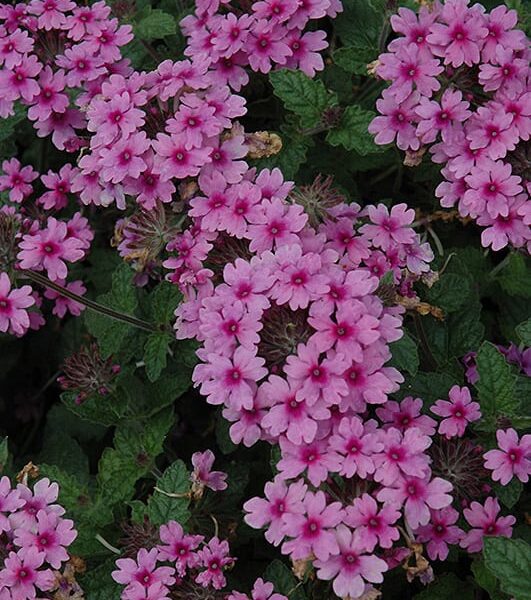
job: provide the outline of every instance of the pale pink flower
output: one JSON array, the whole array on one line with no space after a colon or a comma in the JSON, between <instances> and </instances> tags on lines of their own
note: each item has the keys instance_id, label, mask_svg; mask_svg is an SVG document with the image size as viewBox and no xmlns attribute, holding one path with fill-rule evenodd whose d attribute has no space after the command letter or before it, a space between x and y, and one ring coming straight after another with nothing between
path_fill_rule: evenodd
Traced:
<instances>
[{"instance_id":1,"label":"pale pink flower","mask_svg":"<svg viewBox=\"0 0 531 600\"><path fill-rule=\"evenodd\" d=\"M463 513L466 520L472 528L469 532L465 534L460 542L460 546L465 549L470 553L480 552L483 547L483 540L485 536L491 536L512 537L512 527L516 521L515 516L497 517L501 509L497 499L492 497L488 497L483 505L476 501L471 502L470 507L464 509Z\"/></svg>"},{"instance_id":2,"label":"pale pink flower","mask_svg":"<svg viewBox=\"0 0 531 600\"><path fill-rule=\"evenodd\" d=\"M431 516L430 523L419 528L416 532L416 538L421 542L427 542L427 549L428 555L431 560L439 560L444 561L448 557L449 551L448 545L457 545L465 533L455 524L459 518L459 514L454 508L448 507L441 510L431 510Z\"/></svg>"},{"instance_id":3,"label":"pale pink flower","mask_svg":"<svg viewBox=\"0 0 531 600\"><path fill-rule=\"evenodd\" d=\"M455 385L449 390L449 401L442 400L438 400L431 409L433 413L443 418L438 429L439 434L443 435L448 439L452 437L462 437L469 422L474 422L481 418L480 405L476 402L472 402L469 388Z\"/></svg>"},{"instance_id":4,"label":"pale pink flower","mask_svg":"<svg viewBox=\"0 0 531 600\"><path fill-rule=\"evenodd\" d=\"M159 532L159 536L162 544L158 545L159 555L159 560L175 563L176 570L179 577L184 577L186 573L187 569L196 567L199 560L196 551L199 545L205 538L201 535L197 535L185 534L181 525L175 521L169 521L168 523L161 526Z\"/></svg>"},{"instance_id":5,"label":"pale pink flower","mask_svg":"<svg viewBox=\"0 0 531 600\"><path fill-rule=\"evenodd\" d=\"M32 289L28 284L19 288L12 288L9 276L4 272L0 272L0 332L4 333L8 331L18 335L23 335L30 325L29 315L26 309L35 304L35 300L32 294Z\"/></svg>"},{"instance_id":6,"label":"pale pink flower","mask_svg":"<svg viewBox=\"0 0 531 600\"><path fill-rule=\"evenodd\" d=\"M398 528L393 526L400 517L400 512L396 507L391 504L385 504L380 509L374 497L365 492L362 496L354 499L351 506L347 506L346 513L345 523L355 529L360 534L366 545L366 550L371 551L378 545L384 548L391 548L394 542L400 538L400 534Z\"/></svg>"},{"instance_id":7,"label":"pale pink flower","mask_svg":"<svg viewBox=\"0 0 531 600\"><path fill-rule=\"evenodd\" d=\"M229 555L229 544L226 540L221 541L215 536L200 550L197 553L199 560L199 566L205 569L196 576L195 581L206 588L211 586L215 589L221 589L226 585L226 580L222 570L235 562Z\"/></svg>"},{"instance_id":8,"label":"pale pink flower","mask_svg":"<svg viewBox=\"0 0 531 600\"><path fill-rule=\"evenodd\" d=\"M214 491L221 491L227 489L226 477L227 479L227 474L220 471L211 471L215 458L214 454L210 449L203 452L196 452L193 454L191 459L194 470L191 475L190 478L192 482L208 488Z\"/></svg>"},{"instance_id":9,"label":"pale pink flower","mask_svg":"<svg viewBox=\"0 0 531 600\"><path fill-rule=\"evenodd\" d=\"M506 430L498 429L496 435L499 449L494 449L489 451L484 454L486 468L492 470L492 480L499 481L501 485L507 485L515 476L524 483L527 483L531 469L531 434L523 435L520 440L515 429L510 428Z\"/></svg>"}]
</instances>

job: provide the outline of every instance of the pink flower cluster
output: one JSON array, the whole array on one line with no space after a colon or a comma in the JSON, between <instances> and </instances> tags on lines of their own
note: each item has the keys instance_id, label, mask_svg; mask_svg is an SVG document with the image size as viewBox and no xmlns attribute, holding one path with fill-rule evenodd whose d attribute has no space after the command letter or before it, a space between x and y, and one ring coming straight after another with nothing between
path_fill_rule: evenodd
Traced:
<instances>
[{"instance_id":1,"label":"pink flower cluster","mask_svg":"<svg viewBox=\"0 0 531 600\"><path fill-rule=\"evenodd\" d=\"M122 60L120 48L133 39L131 25L120 25L117 19L110 17L111 9L105 2L99 1L87 6L67 0L31 0L29 3L0 4L0 116L4 117L13 114L15 101L29 107L28 116L34 123L38 136L45 137L51 134L53 143L58 149L75 152L86 143L77 132L86 127L85 107L89 100L101 91L101 85L113 73L128 73L130 69L126 60ZM76 91L76 100L71 101L71 91Z\"/></svg>"},{"instance_id":2,"label":"pink flower cluster","mask_svg":"<svg viewBox=\"0 0 531 600\"><path fill-rule=\"evenodd\" d=\"M0 245L2 249L0 260L0 331L22 336L29 328L36 329L42 326L44 322L40 309L45 299L53 302L52 313L60 318L69 313L78 316L84 308L80 303L62 296L48 288L42 294L28 285L14 286L20 275L20 270L30 270L44 273L49 279L81 297L87 291L81 279L67 282L69 265L84 259L90 248L94 235L86 217L79 211L64 217L60 212L69 205L73 179L80 170L67 164L57 173L51 171L41 176L29 166L22 166L16 158L2 162L3 173L0 177L0 191L8 191L7 200L0 210Z\"/></svg>"},{"instance_id":3,"label":"pink flower cluster","mask_svg":"<svg viewBox=\"0 0 531 600\"><path fill-rule=\"evenodd\" d=\"M516 29L517 12L500 5L489 13L479 4L469 5L469 0L447 0L421 7L418 14L403 7L391 19L391 25L398 37L389 44L388 52L379 57L377 75L391 83L376 104L380 114L370 125L369 131L374 134L376 143L385 144L396 141L398 147L410 154L421 154L429 146L433 161L444 165L442 171L445 181L435 190L443 207L457 206L461 216L472 217L482 228L482 245L498 251L509 244L515 247L530 247L531 204L529 197L531 185L526 176L528 161L526 148L531 134L531 96L529 60L531 56L528 41L523 31Z\"/></svg>"},{"instance_id":4,"label":"pink flower cluster","mask_svg":"<svg viewBox=\"0 0 531 600\"><path fill-rule=\"evenodd\" d=\"M77 535L71 520L63 518L65 511L60 505L56 504L59 490L57 483L52 483L46 478L40 480L31 488L22 483L13 488L8 477L4 476L0 480L0 541L2 549L0 556L0 598L18 600L34 598L44 592L55 589L56 573L69 559L67 549L75 539Z\"/></svg>"}]
</instances>

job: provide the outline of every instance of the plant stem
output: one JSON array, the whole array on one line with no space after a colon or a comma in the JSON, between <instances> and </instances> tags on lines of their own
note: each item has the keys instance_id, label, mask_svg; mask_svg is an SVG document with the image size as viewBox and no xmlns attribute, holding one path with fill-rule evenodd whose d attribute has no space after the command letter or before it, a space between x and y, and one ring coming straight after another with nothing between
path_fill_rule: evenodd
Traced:
<instances>
[{"instance_id":1,"label":"plant stem","mask_svg":"<svg viewBox=\"0 0 531 600\"><path fill-rule=\"evenodd\" d=\"M20 270L22 276L54 291L61 295L79 303L94 311L107 316L116 320L121 321L148 332L158 332L159 330L156 326L146 321L137 318L114 310L99 303L78 295L51 280L45 276L37 272L30 270Z\"/></svg>"}]
</instances>

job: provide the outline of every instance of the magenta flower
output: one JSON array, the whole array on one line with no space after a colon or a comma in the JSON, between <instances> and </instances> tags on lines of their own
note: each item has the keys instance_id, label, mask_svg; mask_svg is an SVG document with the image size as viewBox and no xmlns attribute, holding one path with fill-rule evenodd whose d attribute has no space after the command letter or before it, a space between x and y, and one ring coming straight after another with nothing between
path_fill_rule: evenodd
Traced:
<instances>
[{"instance_id":1,"label":"magenta flower","mask_svg":"<svg viewBox=\"0 0 531 600\"><path fill-rule=\"evenodd\" d=\"M3 99L9 101L14 101L21 98L27 103L31 103L38 94L40 90L39 85L35 79L42 69L42 65L35 55L25 55L20 62L10 70L4 69L0 71L0 94Z\"/></svg>"},{"instance_id":2,"label":"magenta flower","mask_svg":"<svg viewBox=\"0 0 531 600\"><path fill-rule=\"evenodd\" d=\"M421 431L424 435L431 436L435 433L437 422L429 416L420 414L423 404L423 399L406 396L400 403L393 401L389 401L382 407L376 409L376 413L383 424L383 428L387 429L392 426L403 432L411 427L415 427Z\"/></svg>"},{"instance_id":3,"label":"magenta flower","mask_svg":"<svg viewBox=\"0 0 531 600\"><path fill-rule=\"evenodd\" d=\"M274 281L274 276L264 269L256 259L253 259L249 262L237 257L234 263L227 263L223 270L223 277L224 283L218 288L220 291L227 292L227 299L229 302L240 301L246 305L249 311L250 309L262 310L269 307L270 303L264 292L270 288Z\"/></svg>"},{"instance_id":4,"label":"magenta flower","mask_svg":"<svg viewBox=\"0 0 531 600\"><path fill-rule=\"evenodd\" d=\"M100 151L102 168L101 177L104 182L119 183L123 181L127 176L136 179L146 169L147 165L143 157L144 153L150 148L151 142L147 138L145 132L140 131L111 145L109 148L104 148Z\"/></svg>"},{"instance_id":5,"label":"magenta flower","mask_svg":"<svg viewBox=\"0 0 531 600\"><path fill-rule=\"evenodd\" d=\"M465 534L460 542L460 546L466 549L469 553L480 552L483 547L483 537L490 536L512 537L512 527L516 521L515 517L511 516L501 517L497 517L501 509L497 499L492 497L488 497L483 506L478 502L472 502L469 508L465 508L463 512L465 519L472 528L469 532Z\"/></svg>"},{"instance_id":6,"label":"magenta flower","mask_svg":"<svg viewBox=\"0 0 531 600\"><path fill-rule=\"evenodd\" d=\"M38 522L36 517L40 510L44 510L48 513L52 512L60 517L66 512L63 508L55 503L59 494L59 485L55 482L50 482L48 478L43 478L36 482L32 490L25 485L19 484L17 489L24 503L20 510L12 516L12 520L14 527L34 528Z\"/></svg>"},{"instance_id":7,"label":"magenta flower","mask_svg":"<svg viewBox=\"0 0 531 600\"><path fill-rule=\"evenodd\" d=\"M24 551L21 550L17 553L11 551L6 559L5 557L3 568L0 572L0 586L6 586L10 590L12 599L22 600L35 598L38 590L45 592L52 589L55 581L55 577L51 569L40 570L45 561L45 554L41 552L35 547L30 547Z\"/></svg>"},{"instance_id":8,"label":"magenta flower","mask_svg":"<svg viewBox=\"0 0 531 600\"><path fill-rule=\"evenodd\" d=\"M251 29L251 34L247 41L248 47L248 58L251 68L264 74L269 72L272 67L272 63L279 65L284 65L291 52L289 47L285 42L285 30L282 26L276 25L265 19L260 19L254 23Z\"/></svg>"},{"instance_id":9,"label":"magenta flower","mask_svg":"<svg viewBox=\"0 0 531 600\"><path fill-rule=\"evenodd\" d=\"M514 150L519 140L518 130L513 125L513 115L505 112L498 108L491 108L487 106L480 106L467 123L467 128L466 133L469 140L471 149L480 149L485 148L486 155L493 160L506 157L508 151Z\"/></svg>"},{"instance_id":10,"label":"magenta flower","mask_svg":"<svg viewBox=\"0 0 531 600\"><path fill-rule=\"evenodd\" d=\"M33 192L33 186L30 184L40 175L30 166L22 167L20 162L15 158L3 161L2 166L2 170L5 174L0 176L0 191L5 191L9 190L9 201L20 203Z\"/></svg>"},{"instance_id":11,"label":"magenta flower","mask_svg":"<svg viewBox=\"0 0 531 600\"><path fill-rule=\"evenodd\" d=\"M167 586L171 586L175 581L174 575L175 571L173 567L165 566L157 567L157 563L159 551L155 548L148 550L142 547L138 553L136 559L126 558L119 559L115 562L118 569L112 572L111 575L116 582L126 586L124 592L133 591L140 586L145 594L151 587L160 586L160 591L165 593L168 591Z\"/></svg>"},{"instance_id":12,"label":"magenta flower","mask_svg":"<svg viewBox=\"0 0 531 600\"><path fill-rule=\"evenodd\" d=\"M54 29L63 29L67 21L65 13L75 8L75 3L68 0L48 0L44 1L32 2L29 6L29 13L38 16L38 27L48 31Z\"/></svg>"},{"instance_id":13,"label":"magenta flower","mask_svg":"<svg viewBox=\"0 0 531 600\"><path fill-rule=\"evenodd\" d=\"M398 430L392 427L380 433L379 438L383 446L383 451L373 456L375 467L375 480L385 485L391 485L402 476L425 477L429 472L429 460L424 451L432 444L429 436L423 435L420 430L413 428L406 429L403 434Z\"/></svg>"},{"instance_id":14,"label":"magenta flower","mask_svg":"<svg viewBox=\"0 0 531 600\"><path fill-rule=\"evenodd\" d=\"M201 147L204 139L217 135L221 132L222 128L221 124L215 116L215 109L204 101L192 95L186 103L181 104L180 108L171 119L167 122L166 131L183 139L186 147L188 149Z\"/></svg>"},{"instance_id":15,"label":"magenta flower","mask_svg":"<svg viewBox=\"0 0 531 600\"><path fill-rule=\"evenodd\" d=\"M71 191L71 183L74 175L77 174L77 169L73 168L70 164L66 164L61 169L59 173L55 173L51 170L45 175L41 175L41 181L49 191L46 192L36 200L47 210L54 209L58 210L67 206L68 202L68 195Z\"/></svg>"},{"instance_id":16,"label":"magenta flower","mask_svg":"<svg viewBox=\"0 0 531 600\"><path fill-rule=\"evenodd\" d=\"M482 57L484 61L491 62L495 60L496 56L496 52L498 48L509 49L514 51L523 50L526 46L526 37L523 31L515 29L518 21L518 13L514 10L509 10L505 5L497 6L486 15L486 21L485 25L489 34L485 37L482 49Z\"/></svg>"},{"instance_id":17,"label":"magenta flower","mask_svg":"<svg viewBox=\"0 0 531 600\"><path fill-rule=\"evenodd\" d=\"M175 567L179 577L184 577L188 569L196 567L199 561L196 551L199 545L205 538L201 535L195 535L185 534L181 525L175 521L169 521L168 523L161 526L159 532L159 536L163 544L157 546L159 553L159 559L163 561L169 561L175 563Z\"/></svg>"},{"instance_id":18,"label":"magenta flower","mask_svg":"<svg viewBox=\"0 0 531 600\"><path fill-rule=\"evenodd\" d=\"M506 88L514 87L523 91L525 89L522 80L527 75L529 61L520 58L516 58L513 51L509 49L504 49L499 45L496 50L496 65L488 64L484 64L480 65L479 81L485 91L489 92L497 90L503 86Z\"/></svg>"},{"instance_id":19,"label":"magenta flower","mask_svg":"<svg viewBox=\"0 0 531 600\"><path fill-rule=\"evenodd\" d=\"M359 598L365 591L365 582L378 583L383 583L383 573L388 570L387 563L382 559L368 553L364 537L358 531L353 532L346 526L342 524L336 528L336 538L340 554L331 556L327 559L320 559L315 562L318 578L325 580L333 580L333 590L340 598Z\"/></svg>"},{"instance_id":20,"label":"magenta flower","mask_svg":"<svg viewBox=\"0 0 531 600\"><path fill-rule=\"evenodd\" d=\"M363 225L360 230L375 246L381 248L385 251L390 249L394 244L409 244L414 242L415 238L414 231L409 227L414 220L415 214L413 209L408 209L406 203L402 203L392 207L390 212L384 204L368 207L368 214L372 224Z\"/></svg>"},{"instance_id":21,"label":"magenta flower","mask_svg":"<svg viewBox=\"0 0 531 600\"><path fill-rule=\"evenodd\" d=\"M417 91L414 92L402 102L398 102L388 88L382 94L381 98L377 100L376 105L380 115L374 118L370 124L368 130L371 134L375 135L375 143L382 145L388 144L396 140L397 146L402 150L418 150L420 147L420 141L416 133L416 115L415 110L419 103L420 95Z\"/></svg>"},{"instance_id":22,"label":"magenta flower","mask_svg":"<svg viewBox=\"0 0 531 600\"><path fill-rule=\"evenodd\" d=\"M308 480L316 487L327 479L329 472L338 472L340 467L341 462L339 456L328 452L327 444L325 440L315 440L309 444L299 445L293 444L284 438L280 438L281 458L277 465L281 477L285 479L293 479L305 472Z\"/></svg>"},{"instance_id":23,"label":"magenta flower","mask_svg":"<svg viewBox=\"0 0 531 600\"><path fill-rule=\"evenodd\" d=\"M506 430L497 429L496 436L499 449L494 449L487 452L483 455L485 459L485 467L493 471L492 478L495 481L499 481L501 485L507 485L515 476L524 483L527 483L531 469L531 435L527 434L522 436L520 441L518 435L515 429L510 428Z\"/></svg>"},{"instance_id":24,"label":"magenta flower","mask_svg":"<svg viewBox=\"0 0 531 600\"><path fill-rule=\"evenodd\" d=\"M20 261L20 267L24 269L35 269L40 270L45 269L51 280L65 280L67 276L67 267L65 261L76 262L84 257L85 251L83 242L74 237L67 237L67 224L52 217L48 217L46 229L24 235L19 245L21 249L17 257Z\"/></svg>"},{"instance_id":25,"label":"magenta flower","mask_svg":"<svg viewBox=\"0 0 531 600\"><path fill-rule=\"evenodd\" d=\"M480 405L476 402L472 402L469 388L455 385L449 390L449 401L442 400L438 400L431 409L433 413L443 418L438 429L439 434L443 435L448 439L452 437L462 437L469 422L473 422L481 419Z\"/></svg>"},{"instance_id":26,"label":"magenta flower","mask_svg":"<svg viewBox=\"0 0 531 600\"><path fill-rule=\"evenodd\" d=\"M289 34L287 38L287 43L291 53L286 62L286 67L292 69L298 69L308 76L313 78L317 71L322 71L324 68L324 61L319 51L328 47L328 43L326 40L326 33L323 31L311 31L304 33L297 29L293 29Z\"/></svg>"},{"instance_id":27,"label":"magenta flower","mask_svg":"<svg viewBox=\"0 0 531 600\"><path fill-rule=\"evenodd\" d=\"M419 52L426 54L431 58L431 52L427 39L431 27L438 15L439 11L433 6L421 6L418 14L413 10L403 7L398 8L397 14L392 15L390 20L393 31L403 35L391 41L388 47L390 51L397 52L404 46L411 44L415 44Z\"/></svg>"},{"instance_id":28,"label":"magenta flower","mask_svg":"<svg viewBox=\"0 0 531 600\"><path fill-rule=\"evenodd\" d=\"M436 77L444 70L439 61L424 53L419 53L416 43L401 47L399 54L387 53L380 55L377 73L381 78L392 81L389 92L399 104L406 100L415 89L424 96L431 97L433 93L440 89L440 84Z\"/></svg>"},{"instance_id":29,"label":"magenta flower","mask_svg":"<svg viewBox=\"0 0 531 600\"><path fill-rule=\"evenodd\" d=\"M341 354L330 358L320 359L321 351L311 342L306 345L299 344L296 355L291 355L287 357L284 370L288 376L298 386L297 398L303 399L311 406L323 399L326 405L339 404L341 397L347 395L348 388L343 377L347 364Z\"/></svg>"},{"instance_id":30,"label":"magenta flower","mask_svg":"<svg viewBox=\"0 0 531 600\"><path fill-rule=\"evenodd\" d=\"M264 367L264 359L256 356L255 352L241 346L236 349L232 358L221 356L213 353L207 354L209 363L205 365L201 364L197 366L194 372L194 380L197 384L201 384L201 393L207 396L210 404L232 403L236 408L251 408L253 404L253 399L256 392L256 384L267 375L267 371Z\"/></svg>"},{"instance_id":31,"label":"magenta flower","mask_svg":"<svg viewBox=\"0 0 531 600\"><path fill-rule=\"evenodd\" d=\"M20 556L24 556L26 552L25 548L35 547L39 552L44 554L44 560L48 563L55 569L60 569L62 563L69 560L69 556L66 549L74 540L77 536L77 532L73 528L74 523L70 520L61 518L55 513L44 510L40 510L37 514L37 523L34 530L30 530L21 528L15 529L15 544L23 548Z\"/></svg>"},{"instance_id":32,"label":"magenta flower","mask_svg":"<svg viewBox=\"0 0 531 600\"><path fill-rule=\"evenodd\" d=\"M29 315L26 309L35 304L35 300L32 294L32 290L31 286L26 285L19 288L12 288L10 280L6 272L0 272L0 332L6 332L8 331L17 335L23 335L30 325Z\"/></svg>"},{"instance_id":33,"label":"magenta flower","mask_svg":"<svg viewBox=\"0 0 531 600\"><path fill-rule=\"evenodd\" d=\"M330 450L337 454L340 464L340 468L339 473L345 477L350 478L357 474L360 478L364 479L375 471L374 456L384 448L376 433L369 433L365 431L362 421L357 417L347 418L349 417L342 418L334 432L329 438L329 444Z\"/></svg>"},{"instance_id":34,"label":"magenta flower","mask_svg":"<svg viewBox=\"0 0 531 600\"><path fill-rule=\"evenodd\" d=\"M227 479L227 474L220 471L211 471L215 458L214 454L210 449L203 452L197 452L192 455L192 465L194 466L194 470L191 475L190 478L192 482L210 489L214 491L221 491L227 488L226 477Z\"/></svg>"},{"instance_id":35,"label":"magenta flower","mask_svg":"<svg viewBox=\"0 0 531 600\"><path fill-rule=\"evenodd\" d=\"M346 508L346 514L345 523L356 530L365 544L367 550L372 551L378 544L383 548L391 548L394 542L400 538L400 534L397 527L392 527L400 517L400 512L391 504L386 504L380 509L375 499L369 493L364 493L362 496L354 499L352 505Z\"/></svg>"},{"instance_id":36,"label":"magenta flower","mask_svg":"<svg viewBox=\"0 0 531 600\"><path fill-rule=\"evenodd\" d=\"M455 524L459 517L459 513L451 507L447 507L441 510L431 510L431 516L430 523L419 528L416 532L416 538L421 542L428 542L427 547L428 556L433 560L439 560L444 561L448 557L449 551L448 545L457 545L465 533Z\"/></svg>"},{"instance_id":37,"label":"magenta flower","mask_svg":"<svg viewBox=\"0 0 531 600\"><path fill-rule=\"evenodd\" d=\"M497 215L496 219L485 213L480 216L477 221L479 225L486 226L481 235L482 245L485 247L492 246L492 249L496 251L501 249L511 243L517 247L525 245L530 239L530 234L529 225L525 220L525 215L529 215L529 203L527 194L523 193L516 197L508 199L508 216ZM528 216L528 221L531 222Z\"/></svg>"},{"instance_id":38,"label":"magenta flower","mask_svg":"<svg viewBox=\"0 0 531 600\"><path fill-rule=\"evenodd\" d=\"M288 486L281 478L277 477L274 481L266 483L264 489L265 499L256 497L249 500L242 507L247 513L244 517L245 522L252 527L258 529L268 527L264 535L267 541L275 546L279 545L285 536L285 516L294 513L304 513L304 508L302 502L307 492L307 486L301 478Z\"/></svg>"},{"instance_id":39,"label":"magenta flower","mask_svg":"<svg viewBox=\"0 0 531 600\"><path fill-rule=\"evenodd\" d=\"M441 509L451 505L452 499L450 493L453 488L451 483L438 477L432 479L428 477L424 479L408 476L397 479L390 487L385 487L377 493L377 499L381 502L389 502L399 506L404 505L404 514L410 526L414 529L429 522L430 516L430 509Z\"/></svg>"},{"instance_id":40,"label":"magenta flower","mask_svg":"<svg viewBox=\"0 0 531 600\"><path fill-rule=\"evenodd\" d=\"M125 91L114 96L109 100L105 100L96 98L92 100L87 111L88 122L87 127L88 130L95 133L92 143L97 143L102 145L109 144L115 140L120 135L126 138L134 133L144 125L144 112L135 107L129 92Z\"/></svg>"},{"instance_id":41,"label":"magenta flower","mask_svg":"<svg viewBox=\"0 0 531 600\"><path fill-rule=\"evenodd\" d=\"M11 489L11 482L7 476L3 476L0 480L0 534L3 532L9 532L11 529L11 524L8 517L9 513L13 513L24 506L25 502L23 498L20 497L20 491L17 489Z\"/></svg>"},{"instance_id":42,"label":"magenta flower","mask_svg":"<svg viewBox=\"0 0 531 600\"><path fill-rule=\"evenodd\" d=\"M327 503L325 494L321 491L316 492L307 492L302 503L304 509L303 513L287 513L284 518L286 535L294 539L283 542L282 552L291 555L292 559L305 559L313 554L318 560L327 561L331 555L336 555L339 551L339 546L333 530L343 520L344 512L339 502Z\"/></svg>"},{"instance_id":43,"label":"magenta flower","mask_svg":"<svg viewBox=\"0 0 531 600\"><path fill-rule=\"evenodd\" d=\"M417 134L424 144L435 141L437 134L441 132L443 141L451 140L454 124L466 121L473 114L468 109L470 105L463 98L461 91L458 90L446 89L441 98L440 103L429 99L425 97L421 97L419 105L416 109L416 113L420 119L417 129Z\"/></svg>"},{"instance_id":44,"label":"magenta flower","mask_svg":"<svg viewBox=\"0 0 531 600\"><path fill-rule=\"evenodd\" d=\"M226 580L223 571L224 568L233 564L235 560L228 555L230 551L228 542L224 540L220 541L217 537L214 537L200 550L197 553L199 560L198 566L202 567L206 570L200 572L194 580L205 588L211 586L215 589L222 589L226 584Z\"/></svg>"},{"instance_id":45,"label":"magenta flower","mask_svg":"<svg viewBox=\"0 0 531 600\"><path fill-rule=\"evenodd\" d=\"M173 135L169 136L165 134L159 133L156 140L151 143L156 153L156 158L154 168L154 172L161 175L167 180L173 178L183 179L189 176L196 176L204 165L210 160L210 156L212 149L207 147L187 149L179 136Z\"/></svg>"},{"instance_id":46,"label":"magenta flower","mask_svg":"<svg viewBox=\"0 0 531 600\"><path fill-rule=\"evenodd\" d=\"M483 14L478 4L468 9L469 0L446 0L439 17L439 22L432 24L427 40L433 53L444 58L444 63L457 67L463 64L471 66L480 62L480 50L484 39L488 36L488 31L484 24Z\"/></svg>"}]
</instances>

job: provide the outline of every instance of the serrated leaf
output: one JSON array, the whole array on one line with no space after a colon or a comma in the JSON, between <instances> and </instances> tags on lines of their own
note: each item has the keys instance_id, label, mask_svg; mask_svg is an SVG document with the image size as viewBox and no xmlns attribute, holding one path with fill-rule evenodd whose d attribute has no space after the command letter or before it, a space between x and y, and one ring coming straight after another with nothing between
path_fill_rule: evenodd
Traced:
<instances>
[{"instance_id":1,"label":"serrated leaf","mask_svg":"<svg viewBox=\"0 0 531 600\"><path fill-rule=\"evenodd\" d=\"M502 270L497 274L497 279L503 289L510 294L527 298L531 298L531 269L529 265L529 259L524 258L522 254L518 253L514 253L509 256L508 262Z\"/></svg>"},{"instance_id":2,"label":"serrated leaf","mask_svg":"<svg viewBox=\"0 0 531 600\"><path fill-rule=\"evenodd\" d=\"M502 600L503 596L499 590L498 582L496 578L486 566L483 560L479 559L475 559L472 564L471 567L476 583L482 588L487 591L491 599L492 600Z\"/></svg>"},{"instance_id":3,"label":"serrated leaf","mask_svg":"<svg viewBox=\"0 0 531 600\"><path fill-rule=\"evenodd\" d=\"M272 583L275 587L275 591L288 596L290 600L306 600L306 595L300 583L295 577L290 569L280 560L275 560L269 564L263 574L263 579Z\"/></svg>"},{"instance_id":4,"label":"serrated leaf","mask_svg":"<svg viewBox=\"0 0 531 600\"><path fill-rule=\"evenodd\" d=\"M187 495L190 490L190 484L189 473L183 461L177 460L165 470L163 475L157 481L153 494L149 499L147 505L147 513L150 520L154 525L161 525L171 520L176 521L184 525L189 518L190 514L188 507L190 499Z\"/></svg>"},{"instance_id":5,"label":"serrated leaf","mask_svg":"<svg viewBox=\"0 0 531 600\"><path fill-rule=\"evenodd\" d=\"M175 35L177 31L177 26L176 19L171 15L166 13L159 9L152 9L150 13L139 21L135 28L137 36L145 40L161 39L167 36Z\"/></svg>"},{"instance_id":6,"label":"serrated leaf","mask_svg":"<svg viewBox=\"0 0 531 600\"><path fill-rule=\"evenodd\" d=\"M149 297L149 303L154 322L159 325L166 325L173 319L175 310L177 307L182 296L177 286L163 280L155 289Z\"/></svg>"},{"instance_id":7,"label":"serrated leaf","mask_svg":"<svg viewBox=\"0 0 531 600\"><path fill-rule=\"evenodd\" d=\"M516 378L501 352L490 342L484 342L479 351L476 358L479 380L476 384L483 416L492 420L493 426L496 416L516 414L519 403L514 394Z\"/></svg>"},{"instance_id":8,"label":"serrated leaf","mask_svg":"<svg viewBox=\"0 0 531 600\"><path fill-rule=\"evenodd\" d=\"M344 11L338 15L335 21L335 27L338 34L342 41L346 45L366 45L372 47L378 47L378 40L383 24L384 20L386 4L383 0L351 0L348 2L344 3Z\"/></svg>"},{"instance_id":9,"label":"serrated leaf","mask_svg":"<svg viewBox=\"0 0 531 600\"><path fill-rule=\"evenodd\" d=\"M500 537L485 537L484 542L484 548L483 553L486 566L500 581L502 591L513 596L515 600L531 600L531 580L529 576L531 572L531 546L523 540Z\"/></svg>"},{"instance_id":10,"label":"serrated leaf","mask_svg":"<svg viewBox=\"0 0 531 600\"><path fill-rule=\"evenodd\" d=\"M333 60L337 65L349 73L360 75L367 75L367 65L378 58L379 50L374 47L361 44L353 44L336 50L333 54Z\"/></svg>"},{"instance_id":11,"label":"serrated leaf","mask_svg":"<svg viewBox=\"0 0 531 600\"><path fill-rule=\"evenodd\" d=\"M419 364L419 356L416 341L405 331L403 337L395 342L391 343L389 347L392 355L392 360L389 365L394 366L401 371L408 371L413 376L417 375Z\"/></svg>"},{"instance_id":12,"label":"serrated leaf","mask_svg":"<svg viewBox=\"0 0 531 600\"><path fill-rule=\"evenodd\" d=\"M160 376L167 364L167 357L169 350L169 346L174 337L166 332L157 332L149 335L144 346L144 359L146 374L149 380L153 382L157 380Z\"/></svg>"},{"instance_id":13,"label":"serrated leaf","mask_svg":"<svg viewBox=\"0 0 531 600\"><path fill-rule=\"evenodd\" d=\"M318 124L325 109L335 103L335 99L328 93L322 81L310 78L300 71L281 69L270 74L270 79L276 96L282 100L286 109L298 115L303 127L310 128Z\"/></svg>"},{"instance_id":14,"label":"serrated leaf","mask_svg":"<svg viewBox=\"0 0 531 600\"><path fill-rule=\"evenodd\" d=\"M514 477L507 485L503 486L498 483L494 483L495 495L506 508L510 509L518 502L523 490L523 485L521 481Z\"/></svg>"},{"instance_id":15,"label":"serrated leaf","mask_svg":"<svg viewBox=\"0 0 531 600\"><path fill-rule=\"evenodd\" d=\"M408 377L402 386L399 394L402 398L406 396L410 396L419 397L424 400L424 407L425 411L439 399L447 399L450 388L458 382L451 375L444 373L418 372L415 377Z\"/></svg>"},{"instance_id":16,"label":"serrated leaf","mask_svg":"<svg viewBox=\"0 0 531 600\"><path fill-rule=\"evenodd\" d=\"M461 580L454 573L448 573L436 579L433 583L429 584L425 590L414 596L415 600L455 600L457 597L460 600L474 600L474 590L472 586L466 582Z\"/></svg>"},{"instance_id":17,"label":"serrated leaf","mask_svg":"<svg viewBox=\"0 0 531 600\"><path fill-rule=\"evenodd\" d=\"M328 132L327 137L327 142L333 146L341 145L348 150L353 150L363 156L371 154L385 152L387 148L384 146L375 145L373 137L368 131L368 127L370 123L376 115L373 111L366 110L357 105L351 105L346 108L338 126Z\"/></svg>"},{"instance_id":18,"label":"serrated leaf","mask_svg":"<svg viewBox=\"0 0 531 600\"><path fill-rule=\"evenodd\" d=\"M455 312L463 306L467 300L471 292L470 285L470 281L465 277L452 273L447 273L442 276L432 287L428 289L426 296L428 302L441 308L447 313Z\"/></svg>"},{"instance_id":19,"label":"serrated leaf","mask_svg":"<svg viewBox=\"0 0 531 600\"><path fill-rule=\"evenodd\" d=\"M531 318L516 327L516 331L523 344L526 346L531 346Z\"/></svg>"}]
</instances>

